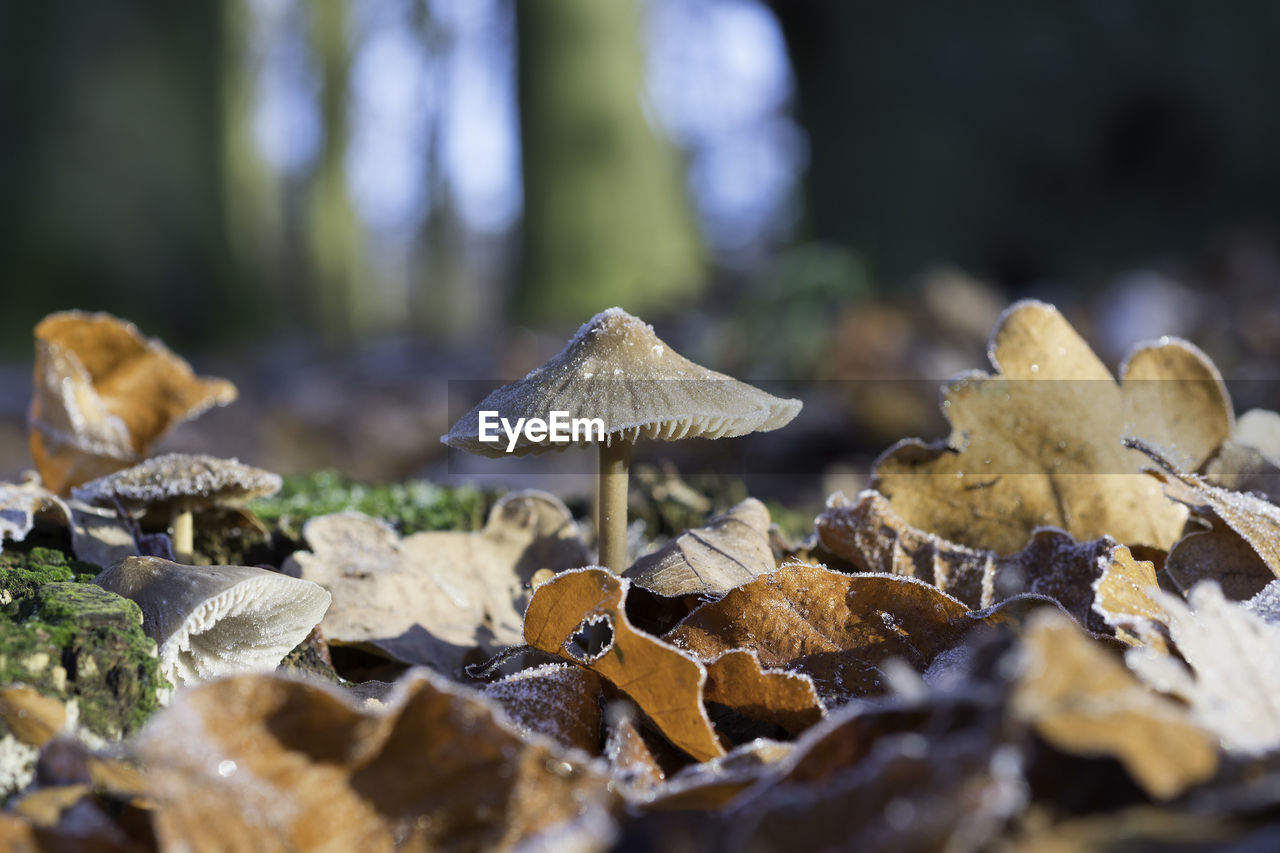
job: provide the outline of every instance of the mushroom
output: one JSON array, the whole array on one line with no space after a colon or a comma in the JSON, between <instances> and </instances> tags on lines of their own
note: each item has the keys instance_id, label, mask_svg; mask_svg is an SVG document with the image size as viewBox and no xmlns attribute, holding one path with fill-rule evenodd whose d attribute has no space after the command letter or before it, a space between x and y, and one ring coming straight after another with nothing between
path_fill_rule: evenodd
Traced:
<instances>
[{"instance_id":1,"label":"mushroom","mask_svg":"<svg viewBox=\"0 0 1280 853\"><path fill-rule=\"evenodd\" d=\"M229 673L273 669L320 622L331 601L331 594L318 585L261 568L238 566L185 566L155 557L128 557L98 575L93 583L136 602L142 611L144 631L157 642L162 673L177 686Z\"/></svg>"},{"instance_id":2,"label":"mushroom","mask_svg":"<svg viewBox=\"0 0 1280 853\"><path fill-rule=\"evenodd\" d=\"M151 458L130 468L100 478L73 489L73 496L88 503L110 504L118 502L130 509L165 509L169 511L173 537L174 554L181 560L190 561L194 548L193 511L219 506L239 506L254 498L274 494L282 485L278 475L229 459L201 455L174 453Z\"/></svg>"},{"instance_id":3,"label":"mushroom","mask_svg":"<svg viewBox=\"0 0 1280 853\"><path fill-rule=\"evenodd\" d=\"M625 569L627 484L632 445L642 436L663 440L731 437L779 428L793 419L802 407L799 400L779 398L727 376L700 366L679 355L656 336L650 325L614 307L599 314L583 325L560 353L521 380L495 390L457 422L442 441L455 448L483 456L522 455L578 444L599 446L599 480L597 514L600 562L616 574ZM600 418L604 430L569 430L569 441L537 440L515 425L534 419L550 420L553 413L565 413L561 422ZM506 420L497 442L481 440L481 412L486 412L486 435L496 421Z\"/></svg>"}]
</instances>

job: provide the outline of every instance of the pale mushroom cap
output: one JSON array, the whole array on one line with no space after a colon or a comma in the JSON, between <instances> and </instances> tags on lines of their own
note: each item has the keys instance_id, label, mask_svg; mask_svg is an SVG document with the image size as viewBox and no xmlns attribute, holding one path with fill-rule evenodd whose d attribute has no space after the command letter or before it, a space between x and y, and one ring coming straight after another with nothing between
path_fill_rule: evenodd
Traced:
<instances>
[{"instance_id":1,"label":"pale mushroom cap","mask_svg":"<svg viewBox=\"0 0 1280 853\"><path fill-rule=\"evenodd\" d=\"M567 418L602 418L606 445L615 441L634 442L641 436L663 440L730 437L777 429L792 420L801 409L801 401L776 397L752 386L693 363L666 345L648 324L617 308L610 308L586 322L558 355L517 382L496 389L455 424L442 442L474 454L497 457L505 454L508 442L504 433L496 444L479 441L479 412L494 411L514 424L518 418L548 418L551 411L567 412ZM518 455L598 442L583 437L585 429L575 443L528 442L522 434L512 453Z\"/></svg>"},{"instance_id":2,"label":"pale mushroom cap","mask_svg":"<svg viewBox=\"0 0 1280 853\"><path fill-rule=\"evenodd\" d=\"M109 503L113 497L135 505L157 506L185 498L194 506L238 505L254 498L273 494L280 489L282 482L279 475L241 463L235 459L224 459L205 455L174 453L151 458L131 467L89 482L72 490L76 498L91 503Z\"/></svg>"},{"instance_id":3,"label":"pale mushroom cap","mask_svg":"<svg viewBox=\"0 0 1280 853\"><path fill-rule=\"evenodd\" d=\"M316 584L259 568L236 566L185 566L155 557L129 557L101 573L93 583L135 601L142 611L144 631L157 642L162 673L177 686L230 673L273 669L321 620L331 601L331 594Z\"/></svg>"}]
</instances>

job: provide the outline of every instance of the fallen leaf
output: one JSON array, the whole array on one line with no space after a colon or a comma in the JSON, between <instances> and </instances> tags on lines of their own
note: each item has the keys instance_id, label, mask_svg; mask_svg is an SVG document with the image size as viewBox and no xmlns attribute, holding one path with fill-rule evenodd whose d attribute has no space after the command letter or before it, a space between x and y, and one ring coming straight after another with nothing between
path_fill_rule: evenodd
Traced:
<instances>
[{"instance_id":1,"label":"fallen leaf","mask_svg":"<svg viewBox=\"0 0 1280 853\"><path fill-rule=\"evenodd\" d=\"M1081 542L1109 535L1121 543L1167 549L1179 536L1186 516L1182 509L1162 501L1159 490L1136 475L1145 461L1120 443L1125 435L1137 435L1174 449L1183 465L1195 469L1230 435L1232 417L1229 399L1216 369L1200 351L1180 340L1166 340L1140 347L1125 360L1120 385L1054 307L1029 300L1012 305L994 332L989 351L996 374L966 373L943 387L943 407L953 427L950 439L929 445L913 438L896 444L876 462L872 485L910 525L964 545L1009 554L1022 549L1038 526L1060 527Z\"/></svg>"},{"instance_id":2,"label":"fallen leaf","mask_svg":"<svg viewBox=\"0 0 1280 853\"><path fill-rule=\"evenodd\" d=\"M1149 691L1115 658L1061 614L1047 609L1034 614L1026 629L1022 645L1024 658L1022 675L1017 680L1010 706L1015 716L1029 723L1039 735L1060 750L1078 755L1116 758L1153 798L1169 799L1212 777L1218 766L1216 738L1192 721L1184 708Z\"/></svg>"},{"instance_id":3,"label":"fallen leaf","mask_svg":"<svg viewBox=\"0 0 1280 853\"><path fill-rule=\"evenodd\" d=\"M791 744L760 738L738 746L724 756L687 766L671 776L664 784L643 801L642 806L647 812L664 812L688 810L711 810L725 808L740 794L759 781L766 773L789 755L792 749Z\"/></svg>"},{"instance_id":4,"label":"fallen leaf","mask_svg":"<svg viewBox=\"0 0 1280 853\"><path fill-rule=\"evenodd\" d=\"M636 585L662 596L673 597L688 595L719 595L776 568L769 537L770 517L764 504L753 498L748 498L725 512L714 517L703 527L685 531L654 552L638 559L622 574Z\"/></svg>"},{"instance_id":5,"label":"fallen leaf","mask_svg":"<svg viewBox=\"0 0 1280 853\"><path fill-rule=\"evenodd\" d=\"M665 778L665 774L641 732L639 723L633 714L625 714L611 724L604 752L610 766L612 778L623 795L630 801L647 801L653 798Z\"/></svg>"},{"instance_id":6,"label":"fallen leaf","mask_svg":"<svg viewBox=\"0 0 1280 853\"><path fill-rule=\"evenodd\" d=\"M33 396L29 416L29 443L35 465L48 489L65 495L71 487L131 465L145 455L150 445L176 424L197 416L212 406L230 403L236 398L236 387L226 380L196 377L187 363L167 349L159 340L144 338L133 325L104 314L69 311L49 315L35 327L36 352Z\"/></svg>"},{"instance_id":7,"label":"fallen leaf","mask_svg":"<svg viewBox=\"0 0 1280 853\"><path fill-rule=\"evenodd\" d=\"M824 717L825 710L819 698L813 681L807 675L762 667L755 650L732 649L705 663L707 678L703 697L705 701L720 703L753 720L774 724L796 735Z\"/></svg>"},{"instance_id":8,"label":"fallen leaf","mask_svg":"<svg viewBox=\"0 0 1280 853\"><path fill-rule=\"evenodd\" d=\"M845 575L817 566L790 563L699 608L663 638L706 661L736 649L754 650L761 665L810 675L824 701L842 703L854 697L882 694L886 687L881 665L890 658L901 658L922 673L939 654L959 645L968 632L980 626L999 624L1007 620L1002 614L971 615L968 607L932 586L911 578L873 574Z\"/></svg>"},{"instance_id":9,"label":"fallen leaf","mask_svg":"<svg viewBox=\"0 0 1280 853\"><path fill-rule=\"evenodd\" d=\"M1149 590L1158 588L1158 581L1154 566L1150 561L1136 560L1126 546L1117 546L1112 552L1110 561L1093 585L1092 611L1113 629L1117 638L1132 645L1148 642L1163 647L1163 637L1151 631L1149 627L1160 621L1163 611L1150 597Z\"/></svg>"},{"instance_id":10,"label":"fallen leaf","mask_svg":"<svg viewBox=\"0 0 1280 853\"><path fill-rule=\"evenodd\" d=\"M1243 604L1227 600L1217 583L1205 581L1192 588L1187 603L1173 595L1156 590L1149 594L1163 611L1163 620L1178 656L1150 647L1131 649L1126 654L1126 663L1150 688L1186 701L1193 719L1201 726L1215 733L1227 751L1254 754L1280 747L1280 626L1269 623Z\"/></svg>"},{"instance_id":11,"label":"fallen leaf","mask_svg":"<svg viewBox=\"0 0 1280 853\"><path fill-rule=\"evenodd\" d=\"M356 710L335 688L268 675L231 677L185 690L149 726L135 747L146 765L155 804L154 822L161 849L329 850L450 849L605 849L611 839L613 802L606 773L577 753L565 752L544 738L522 736L510 727L497 705L428 671L404 678L382 713Z\"/></svg>"},{"instance_id":12,"label":"fallen leaf","mask_svg":"<svg viewBox=\"0 0 1280 853\"><path fill-rule=\"evenodd\" d=\"M670 742L700 761L725 754L702 702L706 671L696 659L665 642L632 628L624 609L628 581L596 567L565 571L535 589L524 620L525 642L534 647L563 657L598 673L634 700ZM602 634L598 641L592 637L593 630Z\"/></svg>"},{"instance_id":13,"label":"fallen leaf","mask_svg":"<svg viewBox=\"0 0 1280 853\"><path fill-rule=\"evenodd\" d=\"M1211 485L1240 492L1258 492L1274 503L1280 500L1280 413L1253 408L1237 420L1230 439L1224 442L1215 455L1204 467L1205 480Z\"/></svg>"},{"instance_id":14,"label":"fallen leaf","mask_svg":"<svg viewBox=\"0 0 1280 853\"><path fill-rule=\"evenodd\" d=\"M484 528L476 532L421 532L401 539L387 523L353 512L313 518L303 528L311 552L295 552L286 562L282 571L320 584L333 593L334 601L320 628L331 643L371 647L402 663L432 666L444 672L457 672L470 652L478 647L486 657L523 641L523 613L533 575L543 568L555 571L587 564L588 558L571 515L561 502L549 494L534 491L510 493L494 505Z\"/></svg>"},{"instance_id":15,"label":"fallen leaf","mask_svg":"<svg viewBox=\"0 0 1280 853\"><path fill-rule=\"evenodd\" d=\"M603 728L600 678L590 671L567 664L548 664L521 671L484 687L483 693L502 707L515 727L522 732L535 732L550 739L566 749L578 749L590 755L600 754Z\"/></svg>"},{"instance_id":16,"label":"fallen leaf","mask_svg":"<svg viewBox=\"0 0 1280 853\"><path fill-rule=\"evenodd\" d=\"M42 747L53 738L68 729L68 715L66 705L58 699L43 695L30 687L17 685L0 688L0 725L24 745Z\"/></svg>"},{"instance_id":17,"label":"fallen leaf","mask_svg":"<svg viewBox=\"0 0 1280 853\"><path fill-rule=\"evenodd\" d=\"M36 515L42 512L60 514L66 524L70 522L70 511L65 502L42 486L37 478L18 483L0 483L0 549L5 538L15 543L22 542L34 527Z\"/></svg>"},{"instance_id":18,"label":"fallen leaf","mask_svg":"<svg viewBox=\"0 0 1280 853\"><path fill-rule=\"evenodd\" d=\"M1234 492L1210 485L1200 476L1185 473L1155 448L1135 440L1129 444L1145 453L1161 467L1159 471L1148 469L1155 479L1163 483L1168 498L1188 507L1193 515L1207 530L1189 532L1176 542L1165 561L1164 570L1184 594L1204 579L1215 581L1232 600L1247 600L1280 575L1280 507L1252 494Z\"/></svg>"}]
</instances>

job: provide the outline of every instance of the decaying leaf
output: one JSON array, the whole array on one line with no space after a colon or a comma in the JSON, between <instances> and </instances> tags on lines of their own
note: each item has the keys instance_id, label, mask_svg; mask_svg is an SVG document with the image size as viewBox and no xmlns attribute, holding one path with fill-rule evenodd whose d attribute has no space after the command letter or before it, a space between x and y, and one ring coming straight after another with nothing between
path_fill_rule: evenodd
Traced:
<instances>
[{"instance_id":1,"label":"decaying leaf","mask_svg":"<svg viewBox=\"0 0 1280 853\"><path fill-rule=\"evenodd\" d=\"M70 528L73 552L78 559L108 567L119 560L140 553L127 523L114 510L90 506L76 499L65 500L44 487L37 476L33 474L22 483L0 483L0 549L5 538L20 543L33 529L37 516L43 515L61 519L61 523Z\"/></svg>"},{"instance_id":2,"label":"decaying leaf","mask_svg":"<svg viewBox=\"0 0 1280 853\"><path fill-rule=\"evenodd\" d=\"M550 494L529 491L508 494L494 506L483 530L476 532L424 532L401 538L386 523L352 512L310 519L303 529L311 552L294 552L282 570L319 584L332 592L335 600L320 627L331 643L369 646L403 663L429 665L446 672L456 671L470 651L478 647L486 656L523 641L522 611L528 598L530 580L539 569L559 570L587 564L587 555L569 511Z\"/></svg>"},{"instance_id":3,"label":"decaying leaf","mask_svg":"<svg viewBox=\"0 0 1280 853\"><path fill-rule=\"evenodd\" d=\"M146 454L149 445L176 424L196 416L212 406L230 404L236 397L236 388L227 380L196 377L187 363L167 349L161 342L144 338L134 326L107 315L70 311L48 316L35 327L36 351L33 398L30 410L30 447L35 465L48 488L64 495L71 487L132 464Z\"/></svg>"},{"instance_id":4,"label":"decaying leaf","mask_svg":"<svg viewBox=\"0 0 1280 853\"><path fill-rule=\"evenodd\" d=\"M1150 626L1160 621L1163 611L1150 597L1149 590L1158 588L1158 580L1152 562L1135 559L1127 546L1117 546L1112 553L1110 562L1093 585L1092 611L1115 631L1117 638L1129 644L1148 642L1163 648L1163 637L1151 631Z\"/></svg>"},{"instance_id":5,"label":"decaying leaf","mask_svg":"<svg viewBox=\"0 0 1280 853\"><path fill-rule=\"evenodd\" d=\"M521 671L484 687L483 693L502 707L513 724L522 732L535 732L550 739L567 749L574 748L591 755L601 752L603 721L600 678L591 671L567 664L547 664Z\"/></svg>"},{"instance_id":6,"label":"decaying leaf","mask_svg":"<svg viewBox=\"0 0 1280 853\"><path fill-rule=\"evenodd\" d=\"M65 524L70 522L70 511L62 500L44 488L37 479L30 479L20 483L0 483L0 549L6 539L16 543L24 540L34 527L37 514L43 512L61 515Z\"/></svg>"},{"instance_id":7,"label":"decaying leaf","mask_svg":"<svg viewBox=\"0 0 1280 853\"><path fill-rule=\"evenodd\" d=\"M517 734L493 703L428 671L404 678L383 712L361 712L329 686L271 676L236 676L184 691L146 729L136 748L147 767L155 806L154 823L162 849L328 850L445 849L604 849L613 835L608 775L580 753L563 751L548 740Z\"/></svg>"},{"instance_id":8,"label":"decaying leaf","mask_svg":"<svg viewBox=\"0 0 1280 853\"><path fill-rule=\"evenodd\" d=\"M752 497L714 517L704 527L687 530L653 553L640 558L623 574L636 585L666 597L690 595L720 595L775 568L769 536L770 516L764 504Z\"/></svg>"},{"instance_id":9,"label":"decaying leaf","mask_svg":"<svg viewBox=\"0 0 1280 853\"><path fill-rule=\"evenodd\" d=\"M1061 614L1047 609L1034 614L1024 634L1024 670L1016 685L1012 701L1014 714L1030 723L1040 735L1057 748L1073 754L1116 757L1151 796L1166 800L1211 777L1219 766L1215 737L1193 722L1184 708L1147 690L1120 662Z\"/></svg>"},{"instance_id":10,"label":"decaying leaf","mask_svg":"<svg viewBox=\"0 0 1280 853\"><path fill-rule=\"evenodd\" d=\"M723 704L751 719L774 724L793 734L797 734L820 720L825 712L812 680L803 674L762 667L755 650L733 649L704 662L707 674L704 696L705 701Z\"/></svg>"},{"instance_id":11,"label":"decaying leaf","mask_svg":"<svg viewBox=\"0 0 1280 853\"><path fill-rule=\"evenodd\" d=\"M1165 562L1165 571L1184 594L1201 581L1212 580L1233 600L1247 600L1280 575L1280 507L1252 494L1234 492L1210 485L1200 476L1185 473L1156 449L1138 441L1131 441L1130 445L1147 454L1163 470L1150 472L1164 485L1167 496L1190 509L1194 517L1209 528L1204 531L1193 531L1182 537L1172 548Z\"/></svg>"},{"instance_id":12,"label":"decaying leaf","mask_svg":"<svg viewBox=\"0 0 1280 853\"><path fill-rule=\"evenodd\" d=\"M1161 499L1160 491L1136 475L1146 460L1120 443L1124 435L1140 436L1167 448L1188 471L1197 468L1230 434L1233 413L1218 371L1199 350L1182 341L1166 339L1139 347L1124 361L1121 386L1054 307L1029 300L1012 306L994 331L989 351L996 374L970 372L944 386L942 404L953 428L950 439L930 445L911 438L894 446L877 461L872 484L910 525L964 545L1009 554L1021 550L1037 527L1059 527L1081 542L1109 535L1121 543L1167 549L1181 533L1186 511Z\"/></svg>"},{"instance_id":13,"label":"decaying leaf","mask_svg":"<svg viewBox=\"0 0 1280 853\"><path fill-rule=\"evenodd\" d=\"M791 753L792 744L759 738L740 745L724 756L687 766L671 776L662 786L643 800L643 809L652 812L666 812L684 810L709 810L722 808L758 781Z\"/></svg>"},{"instance_id":14,"label":"decaying leaf","mask_svg":"<svg viewBox=\"0 0 1280 853\"><path fill-rule=\"evenodd\" d=\"M1274 503L1280 501L1280 413L1253 408L1237 420L1230 439L1224 442L1215 455L1204 467L1205 478L1209 484L1239 492L1259 492Z\"/></svg>"},{"instance_id":15,"label":"decaying leaf","mask_svg":"<svg viewBox=\"0 0 1280 853\"><path fill-rule=\"evenodd\" d=\"M866 489L851 503L840 492L829 497L826 509L815 522L820 544L859 571L911 577L929 583L974 609L985 609L1018 595L1029 593L1056 599L1072 616L1095 632L1109 632L1107 624L1091 610L1094 584L1115 561L1132 557L1128 549L1106 536L1090 542L1078 542L1061 530L1046 527L1035 530L1026 546L1014 554L1002 556L986 550L969 548L914 528L899 516L882 494Z\"/></svg>"},{"instance_id":16,"label":"decaying leaf","mask_svg":"<svg viewBox=\"0 0 1280 853\"><path fill-rule=\"evenodd\" d=\"M1256 753L1280 747L1280 625L1270 624L1245 605L1227 600L1216 583L1206 580L1190 590L1189 605L1173 595L1159 591L1149 593L1162 610L1169 635L1181 659L1154 648L1131 649L1125 654L1128 666L1153 689L1170 694L1188 703L1194 721L1217 735L1225 749L1233 752Z\"/></svg>"},{"instance_id":17,"label":"decaying leaf","mask_svg":"<svg viewBox=\"0 0 1280 853\"><path fill-rule=\"evenodd\" d=\"M599 568L588 568L563 572L535 589L525 617L525 643L587 667L610 681L637 703L669 741L700 761L725 754L702 702L706 673L704 666L687 653L632 627L626 616L624 605L628 581ZM599 643L592 635L598 632L605 634Z\"/></svg>"},{"instance_id":18,"label":"decaying leaf","mask_svg":"<svg viewBox=\"0 0 1280 853\"><path fill-rule=\"evenodd\" d=\"M968 632L980 626L999 624L1007 619L999 613L973 616L967 606L932 586L912 578L872 574L846 575L817 566L790 563L696 610L663 638L706 661L737 649L753 650L764 667L792 670L811 676L824 700L840 703L857 696L879 695L886 689L880 665L891 657L901 658L922 673L938 655L960 644Z\"/></svg>"}]
</instances>

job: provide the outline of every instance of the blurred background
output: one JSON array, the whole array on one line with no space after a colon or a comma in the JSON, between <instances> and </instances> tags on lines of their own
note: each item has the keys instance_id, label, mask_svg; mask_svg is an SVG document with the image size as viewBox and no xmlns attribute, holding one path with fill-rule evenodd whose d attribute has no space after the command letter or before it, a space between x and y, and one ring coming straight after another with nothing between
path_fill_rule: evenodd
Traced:
<instances>
[{"instance_id":1,"label":"blurred background","mask_svg":"<svg viewBox=\"0 0 1280 853\"><path fill-rule=\"evenodd\" d=\"M170 445L237 456L287 472L330 466L365 479L509 477L546 466L491 468L445 457L437 439L463 410L469 380L510 381L545 360L593 313L616 303L654 323L660 335L695 361L806 399L806 411L789 430L733 449L762 478L815 473L802 487L816 494L843 477L853 486L874 454L902 435L944 436L935 398L938 380L985 363L985 337L1010 299L1032 295L1057 303L1112 367L1136 340L1182 334L1205 348L1232 382L1238 405L1277 405L1274 381L1280 361L1280 5L1264 0L1213 5L1189 0L1086 0L1057 5L998 0L929 6L848 0L233 0L0 3L0 471L27 466L24 414L30 391L31 327L47 312L69 308L110 311L161 338L202 372L232 378L242 401L178 429ZM564 453L567 477L591 469L590 454Z\"/></svg>"}]
</instances>

